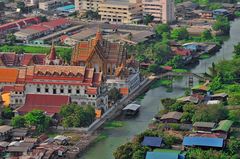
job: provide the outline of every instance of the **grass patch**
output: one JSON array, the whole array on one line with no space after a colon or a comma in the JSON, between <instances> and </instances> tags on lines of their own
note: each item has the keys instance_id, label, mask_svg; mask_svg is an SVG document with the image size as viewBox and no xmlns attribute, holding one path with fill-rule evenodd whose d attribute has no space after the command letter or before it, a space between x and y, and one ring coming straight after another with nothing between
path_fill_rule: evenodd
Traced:
<instances>
[{"instance_id":1,"label":"grass patch","mask_svg":"<svg viewBox=\"0 0 240 159\"><path fill-rule=\"evenodd\" d=\"M111 129L114 128L123 127L124 125L125 124L121 121L110 121L106 123L104 127L105 128Z\"/></svg>"},{"instance_id":2,"label":"grass patch","mask_svg":"<svg viewBox=\"0 0 240 159\"><path fill-rule=\"evenodd\" d=\"M210 55L208 54L203 54L201 55L200 55L199 59L206 59L210 58Z\"/></svg>"},{"instance_id":3,"label":"grass patch","mask_svg":"<svg viewBox=\"0 0 240 159\"><path fill-rule=\"evenodd\" d=\"M70 137L70 141L74 143L79 141L81 139L81 135L77 133L71 132L64 132L63 135L66 136Z\"/></svg>"},{"instance_id":4,"label":"grass patch","mask_svg":"<svg viewBox=\"0 0 240 159\"><path fill-rule=\"evenodd\" d=\"M171 85L172 83L172 81L170 80L164 79L160 79L162 80L158 80L153 83L152 84L150 87L150 89L154 89L159 87L162 86L167 86L167 87Z\"/></svg>"},{"instance_id":5,"label":"grass patch","mask_svg":"<svg viewBox=\"0 0 240 159\"><path fill-rule=\"evenodd\" d=\"M173 72L180 73L185 73L189 71L185 69L184 69L173 69Z\"/></svg>"},{"instance_id":6,"label":"grass patch","mask_svg":"<svg viewBox=\"0 0 240 159\"><path fill-rule=\"evenodd\" d=\"M138 101L139 101L143 100L146 94L144 93L140 95L135 99Z\"/></svg>"},{"instance_id":7,"label":"grass patch","mask_svg":"<svg viewBox=\"0 0 240 159\"><path fill-rule=\"evenodd\" d=\"M0 52L20 52L29 53L38 54L36 53L43 54L48 54L50 51L50 47L33 46L26 46L22 45L18 46L14 45L13 46L7 45L4 45L0 46ZM70 61L71 58L72 48L67 48L57 47L56 45L56 51L59 56L65 60Z\"/></svg>"},{"instance_id":8,"label":"grass patch","mask_svg":"<svg viewBox=\"0 0 240 159\"><path fill-rule=\"evenodd\" d=\"M46 132L46 135L51 138L53 138L57 136L58 134L59 136L59 133L50 131Z\"/></svg>"},{"instance_id":9,"label":"grass patch","mask_svg":"<svg viewBox=\"0 0 240 159\"><path fill-rule=\"evenodd\" d=\"M108 139L108 137L107 133L103 133L102 131L102 133L98 135L96 139L95 138L94 143L97 143L106 139L107 137Z\"/></svg>"}]
</instances>

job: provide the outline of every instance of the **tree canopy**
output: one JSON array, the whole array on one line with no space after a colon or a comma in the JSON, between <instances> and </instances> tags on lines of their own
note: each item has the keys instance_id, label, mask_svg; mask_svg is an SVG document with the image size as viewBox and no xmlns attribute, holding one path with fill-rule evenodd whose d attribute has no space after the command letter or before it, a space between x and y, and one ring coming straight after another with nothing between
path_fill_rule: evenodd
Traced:
<instances>
[{"instance_id":1,"label":"tree canopy","mask_svg":"<svg viewBox=\"0 0 240 159\"><path fill-rule=\"evenodd\" d=\"M185 40L189 38L189 34L186 27L181 27L177 28L174 28L171 33L171 38L175 39L176 40Z\"/></svg>"},{"instance_id":2,"label":"tree canopy","mask_svg":"<svg viewBox=\"0 0 240 159\"><path fill-rule=\"evenodd\" d=\"M88 126L94 121L95 117L95 110L92 106L86 105L88 106L82 106L75 104L68 104L70 105L66 105L61 108L60 115L63 117L62 124L65 127L84 127Z\"/></svg>"}]
</instances>

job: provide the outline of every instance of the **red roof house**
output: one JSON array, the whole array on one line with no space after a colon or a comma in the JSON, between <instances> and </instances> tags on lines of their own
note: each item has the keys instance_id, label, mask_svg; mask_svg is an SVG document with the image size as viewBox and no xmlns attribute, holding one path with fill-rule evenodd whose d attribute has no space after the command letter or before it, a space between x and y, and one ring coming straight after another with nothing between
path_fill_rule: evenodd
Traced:
<instances>
[{"instance_id":1,"label":"red roof house","mask_svg":"<svg viewBox=\"0 0 240 159\"><path fill-rule=\"evenodd\" d=\"M70 98L69 96L59 95L52 95L34 94L27 94L26 97L25 103L23 106L16 110L19 114L25 114L33 110L41 110L45 112L49 115L53 115L59 113L62 106L70 103Z\"/></svg>"}]
</instances>

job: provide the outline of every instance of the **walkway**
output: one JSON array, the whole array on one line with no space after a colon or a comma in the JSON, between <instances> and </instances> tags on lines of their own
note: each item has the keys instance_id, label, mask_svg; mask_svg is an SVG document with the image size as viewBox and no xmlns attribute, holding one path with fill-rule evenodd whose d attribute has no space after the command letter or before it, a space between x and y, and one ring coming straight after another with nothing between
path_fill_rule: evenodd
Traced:
<instances>
[{"instance_id":1,"label":"walkway","mask_svg":"<svg viewBox=\"0 0 240 159\"><path fill-rule=\"evenodd\" d=\"M119 115L124 107L137 97L139 95L145 91L149 89L148 88L153 81L154 80L148 79L144 79L140 84L140 85L133 90L129 95L124 97L118 102L114 105L108 110L107 110L101 118L96 120L96 121L89 126L88 131L88 132L92 133L104 124L107 120L112 119Z\"/></svg>"}]
</instances>

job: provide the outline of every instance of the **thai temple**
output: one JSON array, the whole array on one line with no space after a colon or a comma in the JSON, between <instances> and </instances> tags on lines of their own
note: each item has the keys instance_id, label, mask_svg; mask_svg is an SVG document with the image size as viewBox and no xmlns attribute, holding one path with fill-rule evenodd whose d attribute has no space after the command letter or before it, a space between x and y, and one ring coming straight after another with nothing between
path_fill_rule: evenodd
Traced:
<instances>
[{"instance_id":1,"label":"thai temple","mask_svg":"<svg viewBox=\"0 0 240 159\"><path fill-rule=\"evenodd\" d=\"M76 103L80 105L91 105L99 109L106 111L108 108L108 98L107 91L113 87L118 88L123 95L126 95L140 84L140 80L138 64L132 56L128 58L125 44L118 42L112 42L103 38L102 33L98 31L95 37L87 41L81 41L76 45L72 54L70 65L66 65L62 59L57 56L56 50L53 43L49 55L35 54L0 53L0 91L2 94L7 93L9 94L9 106L15 109L16 114L24 114L32 110L37 109L44 110L47 114L52 115L59 113L61 107L65 104L72 103Z\"/></svg>"}]
</instances>

